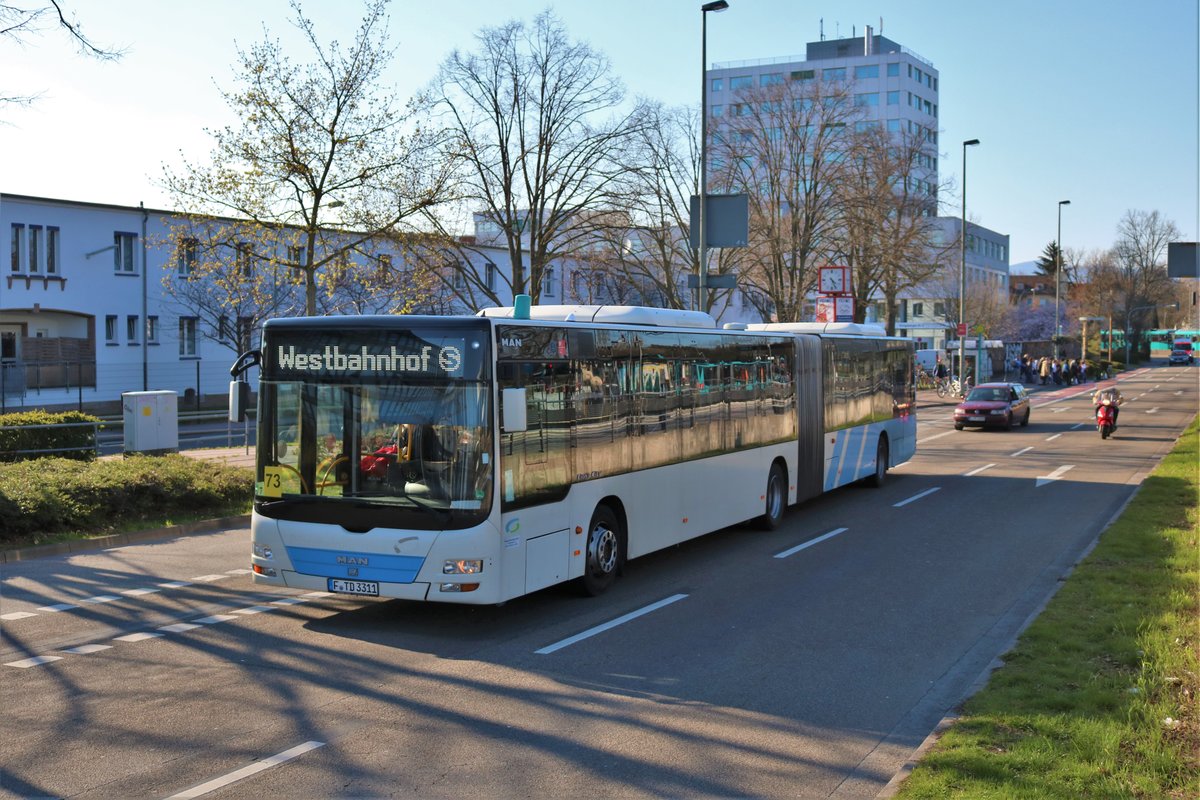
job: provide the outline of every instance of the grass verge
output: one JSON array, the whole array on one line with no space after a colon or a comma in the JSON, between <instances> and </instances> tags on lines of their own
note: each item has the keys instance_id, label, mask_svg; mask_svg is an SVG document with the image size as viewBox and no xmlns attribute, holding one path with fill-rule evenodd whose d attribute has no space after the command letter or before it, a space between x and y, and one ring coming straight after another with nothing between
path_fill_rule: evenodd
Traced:
<instances>
[{"instance_id":1,"label":"grass verge","mask_svg":"<svg viewBox=\"0 0 1200 800\"><path fill-rule=\"evenodd\" d=\"M963 704L962 715L916 767L897 793L900 798L1200 798L1200 716L1196 699L1200 684L1200 565L1198 542L1200 482L1200 429L1195 419L1175 447L1078 567L992 675L986 687Z\"/></svg>"}]
</instances>

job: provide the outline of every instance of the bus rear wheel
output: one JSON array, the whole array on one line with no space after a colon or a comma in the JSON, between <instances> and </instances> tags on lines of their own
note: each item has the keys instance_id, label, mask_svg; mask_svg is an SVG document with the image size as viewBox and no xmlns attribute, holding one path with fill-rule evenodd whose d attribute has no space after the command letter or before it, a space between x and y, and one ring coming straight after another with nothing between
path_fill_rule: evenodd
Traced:
<instances>
[{"instance_id":1,"label":"bus rear wheel","mask_svg":"<svg viewBox=\"0 0 1200 800\"><path fill-rule=\"evenodd\" d=\"M621 534L620 525L613 511L607 505L601 505L596 508L589 525L585 570L581 583L584 593L590 596L596 596L607 590L615 580L623 558L623 538Z\"/></svg>"},{"instance_id":2,"label":"bus rear wheel","mask_svg":"<svg viewBox=\"0 0 1200 800\"><path fill-rule=\"evenodd\" d=\"M773 463L768 478L765 496L764 514L758 519L758 526L765 530L776 530L780 525L783 518L787 500L786 476L782 467L777 463Z\"/></svg>"},{"instance_id":3,"label":"bus rear wheel","mask_svg":"<svg viewBox=\"0 0 1200 800\"><path fill-rule=\"evenodd\" d=\"M887 439L881 436L878 442L875 466L875 469L872 475L867 478L867 484L873 487L880 487L884 484L888 467L889 455L889 451Z\"/></svg>"}]
</instances>

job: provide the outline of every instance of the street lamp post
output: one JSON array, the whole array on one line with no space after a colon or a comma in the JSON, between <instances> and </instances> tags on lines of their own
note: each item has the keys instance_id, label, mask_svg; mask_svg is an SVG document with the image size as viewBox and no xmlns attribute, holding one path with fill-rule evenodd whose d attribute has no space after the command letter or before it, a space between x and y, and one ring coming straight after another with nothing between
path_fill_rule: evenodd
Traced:
<instances>
[{"instance_id":1,"label":"street lamp post","mask_svg":"<svg viewBox=\"0 0 1200 800\"><path fill-rule=\"evenodd\" d=\"M979 139L971 139L963 141L963 177L960 242L959 320L958 332L959 344L959 376L960 386L965 393L966 380L965 349L965 339L966 323L965 310L966 288L966 259L965 255L967 234L966 223L966 157L967 147L981 144Z\"/></svg>"},{"instance_id":2,"label":"street lamp post","mask_svg":"<svg viewBox=\"0 0 1200 800\"><path fill-rule=\"evenodd\" d=\"M708 12L718 12L726 10L729 6L727 0L713 0L702 5L702 69L700 162L699 173L699 207L697 217L697 223L699 227L698 242L698 310L707 311L707 255L705 206L707 185L707 91L708 87L706 46L707 42L706 20Z\"/></svg>"},{"instance_id":3,"label":"street lamp post","mask_svg":"<svg viewBox=\"0 0 1200 800\"><path fill-rule=\"evenodd\" d=\"M1061 230L1062 206L1070 204L1071 200L1063 200L1058 202L1058 231L1055 245L1056 255L1055 282L1055 300L1054 351L1056 360L1061 357L1060 346L1062 331L1060 312L1060 301L1062 261Z\"/></svg>"}]
</instances>

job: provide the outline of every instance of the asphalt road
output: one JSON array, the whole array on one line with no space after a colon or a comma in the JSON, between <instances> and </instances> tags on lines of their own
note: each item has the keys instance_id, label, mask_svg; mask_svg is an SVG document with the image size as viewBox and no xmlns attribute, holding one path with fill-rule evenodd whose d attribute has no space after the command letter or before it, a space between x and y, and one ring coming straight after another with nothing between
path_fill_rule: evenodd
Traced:
<instances>
[{"instance_id":1,"label":"asphalt road","mask_svg":"<svg viewBox=\"0 0 1200 800\"><path fill-rule=\"evenodd\" d=\"M782 528L769 534L738 526L635 561L610 593L588 600L561 586L497 607L454 607L261 591L247 577L247 529L3 565L0 658L0 796L325 798L330 797L874 797L934 728L975 685L1175 440L1200 405L1196 368L1155 367L1121 378L1126 403L1115 439L1101 441L1090 421L1089 385L1035 395L1031 426L1010 431L953 431L949 405L922 410L917 458L892 472L882 489L847 487L789 511Z\"/></svg>"}]
</instances>

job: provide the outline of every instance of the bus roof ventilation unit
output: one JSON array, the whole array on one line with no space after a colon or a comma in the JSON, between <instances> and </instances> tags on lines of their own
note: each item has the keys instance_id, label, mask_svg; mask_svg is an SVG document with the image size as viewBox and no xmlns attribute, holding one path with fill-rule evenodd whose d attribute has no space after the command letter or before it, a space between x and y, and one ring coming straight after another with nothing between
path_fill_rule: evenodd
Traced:
<instances>
[{"instance_id":1,"label":"bus roof ventilation unit","mask_svg":"<svg viewBox=\"0 0 1200 800\"><path fill-rule=\"evenodd\" d=\"M599 305L534 305L529 308L528 318L535 320L660 327L716 329L718 323L707 313L696 311L633 306ZM514 307L488 307L479 311L478 316L501 318L523 318L514 316Z\"/></svg>"},{"instance_id":2,"label":"bus roof ventilation unit","mask_svg":"<svg viewBox=\"0 0 1200 800\"><path fill-rule=\"evenodd\" d=\"M817 323L795 322L793 323L760 323L750 324L746 327L752 331L775 331L816 334L840 334L862 336L886 336L886 331L882 326L870 324L848 323Z\"/></svg>"}]
</instances>

